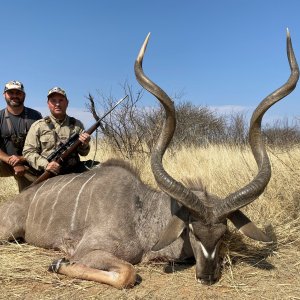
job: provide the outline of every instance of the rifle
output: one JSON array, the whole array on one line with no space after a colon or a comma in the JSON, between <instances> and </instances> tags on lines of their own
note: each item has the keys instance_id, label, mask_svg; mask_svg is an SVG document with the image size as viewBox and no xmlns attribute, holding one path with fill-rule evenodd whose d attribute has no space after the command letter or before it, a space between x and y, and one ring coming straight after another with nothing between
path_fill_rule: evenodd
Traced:
<instances>
[{"instance_id":1,"label":"rifle","mask_svg":"<svg viewBox=\"0 0 300 300\"><path fill-rule=\"evenodd\" d=\"M81 145L81 143L78 138L79 138L79 134L74 132L66 142L61 144L54 152L50 154L47 158L48 161L57 161L55 162L60 163L63 161ZM121 99L107 112L95 123L88 129L84 132L87 132L90 136L100 125L102 120L109 114L124 100L129 96L127 94L125 97ZM36 185L37 184L55 175L51 172L46 170L44 173L39 176L30 186Z\"/></svg>"}]
</instances>

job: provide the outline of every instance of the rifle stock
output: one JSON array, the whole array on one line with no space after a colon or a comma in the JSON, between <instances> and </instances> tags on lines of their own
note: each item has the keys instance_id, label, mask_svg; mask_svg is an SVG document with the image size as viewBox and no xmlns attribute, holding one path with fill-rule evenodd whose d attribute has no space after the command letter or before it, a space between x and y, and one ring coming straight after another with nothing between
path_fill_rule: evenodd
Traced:
<instances>
[{"instance_id":1,"label":"rifle stock","mask_svg":"<svg viewBox=\"0 0 300 300\"><path fill-rule=\"evenodd\" d=\"M82 144L78 138L74 143L67 147L59 156L55 157L52 161L57 161L55 162L60 163L62 162ZM124 100L129 96L127 95L121 99L107 112L96 122L89 128L84 132L87 132L90 136L100 125L102 120L109 114ZM45 170L44 173L39 176L30 186L36 185L37 184L47 179L56 175L56 174L53 173L49 171Z\"/></svg>"}]
</instances>

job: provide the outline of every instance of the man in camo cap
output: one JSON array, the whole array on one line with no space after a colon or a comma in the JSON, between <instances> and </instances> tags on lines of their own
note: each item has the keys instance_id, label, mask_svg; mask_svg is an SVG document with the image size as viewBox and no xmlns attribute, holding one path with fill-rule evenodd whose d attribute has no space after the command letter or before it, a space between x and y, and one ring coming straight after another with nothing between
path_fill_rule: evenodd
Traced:
<instances>
[{"instance_id":1,"label":"man in camo cap","mask_svg":"<svg viewBox=\"0 0 300 300\"><path fill-rule=\"evenodd\" d=\"M90 150L89 140L90 142L90 135L84 131L84 126L80 121L72 117L68 116L66 112L69 102L66 92L61 87L54 87L48 91L47 100L48 107L50 111L50 115L34 123L27 135L23 151L24 156L31 166L36 170L42 173L46 170L56 175L59 174L64 174L72 172L82 172L84 169L80 161L79 155L86 156ZM76 152L69 156L67 160L60 164L54 161L49 162L47 158L52 153L74 133L78 133L82 144L78 147Z\"/></svg>"},{"instance_id":2,"label":"man in camo cap","mask_svg":"<svg viewBox=\"0 0 300 300\"><path fill-rule=\"evenodd\" d=\"M24 106L24 102L26 96L23 84L20 81L14 80L6 83L4 89L3 95L6 102L6 108L0 111L0 177L5 177L14 176L18 183L19 191L21 191L32 183L30 180L32 178L28 172L28 166L26 161L22 154L25 138L32 124L37 120L41 119L42 115L37 111Z\"/></svg>"}]
</instances>

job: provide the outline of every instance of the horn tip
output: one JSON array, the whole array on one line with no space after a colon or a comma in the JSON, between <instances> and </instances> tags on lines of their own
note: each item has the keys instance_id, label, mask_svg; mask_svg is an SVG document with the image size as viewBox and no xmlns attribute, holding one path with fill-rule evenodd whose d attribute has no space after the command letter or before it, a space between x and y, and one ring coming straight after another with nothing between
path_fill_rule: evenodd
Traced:
<instances>
[{"instance_id":1,"label":"horn tip","mask_svg":"<svg viewBox=\"0 0 300 300\"><path fill-rule=\"evenodd\" d=\"M290 32L288 28L286 28L287 39L288 38L290 38Z\"/></svg>"},{"instance_id":2,"label":"horn tip","mask_svg":"<svg viewBox=\"0 0 300 300\"><path fill-rule=\"evenodd\" d=\"M144 43L146 45L147 45L151 34L151 32L149 32L146 37Z\"/></svg>"},{"instance_id":3,"label":"horn tip","mask_svg":"<svg viewBox=\"0 0 300 300\"><path fill-rule=\"evenodd\" d=\"M149 39L151 33L149 32L147 35L141 48L137 58L137 62L141 63L143 59L144 54L146 50L146 49Z\"/></svg>"}]
</instances>

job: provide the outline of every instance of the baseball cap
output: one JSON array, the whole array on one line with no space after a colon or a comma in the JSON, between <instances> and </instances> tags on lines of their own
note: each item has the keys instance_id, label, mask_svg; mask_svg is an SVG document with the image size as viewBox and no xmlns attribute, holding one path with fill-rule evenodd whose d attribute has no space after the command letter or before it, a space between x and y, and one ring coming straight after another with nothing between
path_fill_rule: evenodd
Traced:
<instances>
[{"instance_id":1,"label":"baseball cap","mask_svg":"<svg viewBox=\"0 0 300 300\"><path fill-rule=\"evenodd\" d=\"M20 81L14 80L12 81L10 81L5 84L4 91L5 92L9 90L13 90L14 89L22 91L24 94L25 92L24 87L22 83Z\"/></svg>"},{"instance_id":2,"label":"baseball cap","mask_svg":"<svg viewBox=\"0 0 300 300\"><path fill-rule=\"evenodd\" d=\"M47 98L48 96L48 99L50 95L56 93L60 94L67 98L66 92L61 88L59 87L55 87L51 88L48 92Z\"/></svg>"}]
</instances>

